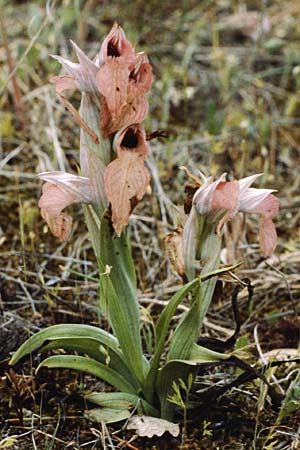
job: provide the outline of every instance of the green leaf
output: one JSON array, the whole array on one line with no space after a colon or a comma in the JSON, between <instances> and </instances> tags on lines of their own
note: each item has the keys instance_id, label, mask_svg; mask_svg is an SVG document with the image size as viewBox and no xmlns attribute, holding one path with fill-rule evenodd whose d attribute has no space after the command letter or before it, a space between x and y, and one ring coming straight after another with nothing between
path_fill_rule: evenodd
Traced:
<instances>
[{"instance_id":1,"label":"green leaf","mask_svg":"<svg viewBox=\"0 0 300 450\"><path fill-rule=\"evenodd\" d=\"M232 270L239 266L241 263L215 270L207 271L198 278L197 278L184 285L177 293L176 292L163 310L156 325L156 342L155 351L145 385L145 394L150 403L153 399L155 380L162 352L163 352L167 333L172 319L180 302L185 298L187 294L195 289L200 282L204 283L208 280L230 270ZM195 306L191 313L191 320L195 320L199 325L201 322L201 315L199 319L200 312L195 316L193 311L199 307L195 305ZM186 355L186 350L190 347L191 343L179 340L179 345L183 346L182 353ZM200 291L197 291L198 300L200 304ZM197 333L200 331L198 326Z\"/></svg>"},{"instance_id":2,"label":"green leaf","mask_svg":"<svg viewBox=\"0 0 300 450\"><path fill-rule=\"evenodd\" d=\"M140 331L140 316L136 288L136 277L130 249L128 241L124 232L118 237L112 227L108 214L104 214L101 221L100 235L101 245L101 260L100 269L103 273L106 266L110 266L111 270L110 275L100 277L100 296L102 311L107 314L114 333L117 337L121 348L126 359L127 364L142 384L148 367L143 356L142 351Z\"/></svg>"},{"instance_id":3,"label":"green leaf","mask_svg":"<svg viewBox=\"0 0 300 450\"><path fill-rule=\"evenodd\" d=\"M200 346L197 344L193 344L191 352L188 363L193 363L197 364L206 363L211 363L220 361L228 359L232 355L228 354L225 354L218 352L215 351L202 346Z\"/></svg>"},{"instance_id":4,"label":"green leaf","mask_svg":"<svg viewBox=\"0 0 300 450\"><path fill-rule=\"evenodd\" d=\"M161 417L162 417L168 420L172 420L174 410L174 406L168 400L168 396L173 393L172 385L174 381L178 384L180 379L187 380L191 373L194 378L198 371L198 365L201 364L221 361L230 358L230 355L223 354L200 346L194 343L191 350L190 358L187 360L171 360L158 372L156 388L161 404Z\"/></svg>"},{"instance_id":5,"label":"green leaf","mask_svg":"<svg viewBox=\"0 0 300 450\"><path fill-rule=\"evenodd\" d=\"M152 416L158 416L159 412L143 399L138 396L122 392L116 392L106 393L100 392L102 393L94 393L86 395L85 398L87 400L102 407L106 407L116 409L137 409L139 415L145 413Z\"/></svg>"},{"instance_id":6,"label":"green leaf","mask_svg":"<svg viewBox=\"0 0 300 450\"><path fill-rule=\"evenodd\" d=\"M79 371L85 372L95 376L113 386L117 389L121 391L128 392L133 394L136 392L129 382L125 379L118 373L114 370L101 363L89 358L81 356L67 355L59 355L51 356L42 361L38 367L37 372L43 367L54 368L65 368L72 369Z\"/></svg>"},{"instance_id":7,"label":"green leaf","mask_svg":"<svg viewBox=\"0 0 300 450\"><path fill-rule=\"evenodd\" d=\"M192 304L189 310L185 315L175 330L174 334L172 337L168 354L168 360L181 359L185 360L189 358L191 352L192 346L196 341L198 337L199 333L200 319L200 311L202 300L202 289L200 284L195 291L194 295L194 299Z\"/></svg>"},{"instance_id":8,"label":"green leaf","mask_svg":"<svg viewBox=\"0 0 300 450\"><path fill-rule=\"evenodd\" d=\"M209 232L201 246L201 255L200 257L201 261L207 261L203 268L201 272L201 277L203 280L205 276L213 272L217 274L219 266L220 261L221 241L220 237L216 234L214 228L210 227L210 232ZM199 321L199 329L202 325L203 321L211 302L215 288L217 278L213 277L204 282L202 286L202 302L199 314L200 314Z\"/></svg>"},{"instance_id":9,"label":"green leaf","mask_svg":"<svg viewBox=\"0 0 300 450\"><path fill-rule=\"evenodd\" d=\"M163 368L158 371L156 383L156 391L160 401L161 418L172 421L175 407L168 399L174 392L173 383L179 384L179 379L186 380L191 372L194 377L198 370L195 364L187 364L181 361L169 361Z\"/></svg>"},{"instance_id":10,"label":"green leaf","mask_svg":"<svg viewBox=\"0 0 300 450\"><path fill-rule=\"evenodd\" d=\"M199 279L197 278L188 283L175 293L163 310L156 325L156 338L157 338L154 355L151 364L150 369L147 376L145 384L145 394L148 401L152 402L153 398L155 381L160 361L161 355L164 349L165 342L167 333L172 319L179 304L185 298L188 293L196 287L199 283Z\"/></svg>"},{"instance_id":11,"label":"green leaf","mask_svg":"<svg viewBox=\"0 0 300 450\"><path fill-rule=\"evenodd\" d=\"M48 340L64 338L70 338L70 339L78 337L83 338L93 339L117 353L121 357L122 353L115 337L109 333L99 328L92 326L80 324L58 324L44 329L33 335L26 341L22 344L12 357L9 363L10 365L14 365L22 358L30 354L41 347Z\"/></svg>"},{"instance_id":12,"label":"green leaf","mask_svg":"<svg viewBox=\"0 0 300 450\"><path fill-rule=\"evenodd\" d=\"M87 355L97 361L115 370L127 380L135 389L139 390L139 383L127 366L124 361L124 355L120 356L120 353L112 350L104 344L102 345L98 340L87 338L71 338L61 337L57 339L53 338L49 339L49 343L42 347L39 351L42 352L55 349L62 349L76 351L84 355Z\"/></svg>"},{"instance_id":13,"label":"green leaf","mask_svg":"<svg viewBox=\"0 0 300 450\"><path fill-rule=\"evenodd\" d=\"M85 417L92 421L96 422L100 422L104 421L106 423L115 423L129 418L131 414L129 410L123 409L117 409L106 407L104 408L97 408L89 410L85 412Z\"/></svg>"}]
</instances>

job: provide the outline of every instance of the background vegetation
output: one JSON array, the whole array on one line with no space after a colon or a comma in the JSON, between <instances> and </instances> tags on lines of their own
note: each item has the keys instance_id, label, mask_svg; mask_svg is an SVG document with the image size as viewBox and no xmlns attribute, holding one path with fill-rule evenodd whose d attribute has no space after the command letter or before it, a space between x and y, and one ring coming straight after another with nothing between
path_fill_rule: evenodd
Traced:
<instances>
[{"instance_id":1,"label":"background vegetation","mask_svg":"<svg viewBox=\"0 0 300 450\"><path fill-rule=\"evenodd\" d=\"M62 245L53 238L40 216L37 204L40 193L40 183L35 176L38 172L65 168L76 172L78 158L79 128L61 104L47 80L60 70L59 64L48 56L53 53L73 57L69 39L73 40L92 57L116 18L139 50L145 50L151 59L155 76L154 86L149 96L150 112L145 125L148 134L161 128L168 137L152 140L149 164L153 177L152 192L136 210L131 222L144 323L145 343L150 329L149 311L159 313L160 307L180 285L180 280L171 270L163 250L163 236L172 229L174 217L168 200L183 203L185 176L178 166L195 166L206 174L228 172L230 177L240 177L264 171L260 186L278 188L282 208L276 222L279 236L276 255L263 261L256 242L257 223L254 217L247 218L247 233L240 233L240 223L236 222L227 228L224 254L229 262L243 259L244 263L237 275L241 278L248 277L255 289L251 304L247 306L247 293L242 292L239 301L243 325L238 344L256 367L273 359L283 360L286 356L296 357L299 344L300 192L299 156L300 150L300 3L295 1L159 0L117 0L1 1L0 95L0 307L0 448L30 449L177 448L181 443L170 438L142 440L123 430L90 423L82 417L85 408L81 394L104 387L90 377L62 371L44 371L37 377L32 376L32 367L36 367L38 358L9 372L8 355L31 333L51 324L67 322L99 324L97 280L93 278L97 271L79 207L74 209L76 219L72 237ZM300 447L300 391L299 364L287 363L267 370L266 375L284 397L282 404L272 405L263 385L258 381L234 387L210 407L200 407L189 419L187 449L295 449ZM209 313L204 332L211 336L226 339L235 327L231 312L232 280L223 280L223 286ZM237 368L221 368L200 373L198 390L230 382L237 374ZM72 94L72 102L79 106L79 96ZM196 402L198 393L194 391L192 399ZM239 247L233 250L238 237Z\"/></svg>"}]
</instances>

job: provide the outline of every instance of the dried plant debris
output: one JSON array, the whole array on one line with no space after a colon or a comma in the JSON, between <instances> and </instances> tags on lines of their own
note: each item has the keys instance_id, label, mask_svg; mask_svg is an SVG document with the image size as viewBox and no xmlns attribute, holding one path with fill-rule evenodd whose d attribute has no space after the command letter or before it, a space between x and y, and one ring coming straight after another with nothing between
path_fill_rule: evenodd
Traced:
<instances>
[{"instance_id":1,"label":"dried plant debris","mask_svg":"<svg viewBox=\"0 0 300 450\"><path fill-rule=\"evenodd\" d=\"M135 430L138 435L148 437L158 436L162 436L165 432L169 432L172 436L176 437L179 435L180 431L179 425L162 419L146 416L135 416L128 419L127 429Z\"/></svg>"}]
</instances>

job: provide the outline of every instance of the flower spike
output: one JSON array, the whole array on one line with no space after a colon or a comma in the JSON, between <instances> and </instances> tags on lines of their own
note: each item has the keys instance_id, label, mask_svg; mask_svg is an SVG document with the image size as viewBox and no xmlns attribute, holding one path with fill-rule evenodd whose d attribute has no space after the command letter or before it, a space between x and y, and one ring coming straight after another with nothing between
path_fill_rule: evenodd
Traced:
<instances>
[{"instance_id":1,"label":"flower spike","mask_svg":"<svg viewBox=\"0 0 300 450\"><path fill-rule=\"evenodd\" d=\"M262 174L257 174L250 176L238 181L227 182L225 173L218 180L213 181L212 177L206 178L204 183L195 193L193 199L193 208L201 215L207 215L208 219L211 223L218 222L216 231L219 235L225 222L231 220L238 212L253 213L261 214L260 229L259 234L260 246L264 256L269 256L274 250L276 246L277 238L276 230L272 220L277 214L279 207L279 202L277 198L271 194L275 191L271 189L258 189L249 187ZM195 240L195 233L193 229L196 225L193 209L190 216L194 218L187 221L183 234L184 239L189 249L191 240L188 236L194 236L192 240Z\"/></svg>"}]
</instances>

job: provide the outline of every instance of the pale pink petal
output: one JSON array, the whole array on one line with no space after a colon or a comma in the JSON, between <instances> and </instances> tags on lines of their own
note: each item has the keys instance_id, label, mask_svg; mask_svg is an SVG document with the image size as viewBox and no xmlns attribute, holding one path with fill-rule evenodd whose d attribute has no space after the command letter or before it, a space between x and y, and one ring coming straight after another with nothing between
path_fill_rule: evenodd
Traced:
<instances>
[{"instance_id":1,"label":"pale pink petal","mask_svg":"<svg viewBox=\"0 0 300 450\"><path fill-rule=\"evenodd\" d=\"M263 191L260 195L261 197L260 202L258 202L255 206L250 209L247 209L247 212L257 213L262 215L267 218L273 218L278 214L279 208L279 201L274 195L270 194L269 190L260 189L256 189L256 191Z\"/></svg>"},{"instance_id":2,"label":"pale pink petal","mask_svg":"<svg viewBox=\"0 0 300 450\"><path fill-rule=\"evenodd\" d=\"M263 175L264 174L255 174L244 178L240 180L239 179L240 192L242 193L253 184L256 180L257 179Z\"/></svg>"},{"instance_id":3,"label":"pale pink petal","mask_svg":"<svg viewBox=\"0 0 300 450\"><path fill-rule=\"evenodd\" d=\"M91 203L96 195L96 192L92 192L92 186L88 178L83 177L58 171L54 171L52 172L46 172L39 174L39 177L46 182L42 188L42 194L38 206L40 207L42 216L46 221L53 235L59 238L61 241L67 239L71 230L72 222L72 218L61 211L65 208L72 204L81 202L84 203Z\"/></svg>"},{"instance_id":4,"label":"pale pink petal","mask_svg":"<svg viewBox=\"0 0 300 450\"><path fill-rule=\"evenodd\" d=\"M111 30L104 40L101 47L100 53L100 57L104 62L109 57L113 57L117 58L123 56L128 59L133 58L134 56L134 50L130 42L126 37L124 31L121 26L120 26L115 22Z\"/></svg>"},{"instance_id":5,"label":"pale pink petal","mask_svg":"<svg viewBox=\"0 0 300 450\"><path fill-rule=\"evenodd\" d=\"M117 131L132 124L142 122L145 118L148 112L148 103L145 95L141 91L139 86L130 82L127 89L128 95L126 104L120 112L119 116L113 120L105 100L101 102L102 107L101 110L100 125L102 134L104 138Z\"/></svg>"},{"instance_id":6,"label":"pale pink petal","mask_svg":"<svg viewBox=\"0 0 300 450\"><path fill-rule=\"evenodd\" d=\"M226 182L222 181L217 186L214 192L212 200L211 205L212 210L217 209L224 209L228 211L237 211L239 191L239 185L237 181L230 182Z\"/></svg>"},{"instance_id":7,"label":"pale pink petal","mask_svg":"<svg viewBox=\"0 0 300 450\"><path fill-rule=\"evenodd\" d=\"M272 221L273 218L278 214L279 208L279 201L273 194L268 194L256 207L248 212L256 213L262 215L262 218L260 224L259 234L260 246L264 256L269 256L274 250L276 246L277 240L277 236L276 229ZM260 189L257 190L260 191Z\"/></svg>"},{"instance_id":8,"label":"pale pink petal","mask_svg":"<svg viewBox=\"0 0 300 450\"><path fill-rule=\"evenodd\" d=\"M148 148L144 129L140 123L129 127L117 133L114 139L113 146L117 153L118 157L107 166L105 173L104 181L108 199L111 205L113 227L119 237L124 226L128 224L130 214L133 206L143 198L150 181L150 174L148 170L145 166L145 159L148 153Z\"/></svg>"},{"instance_id":9,"label":"pale pink petal","mask_svg":"<svg viewBox=\"0 0 300 450\"><path fill-rule=\"evenodd\" d=\"M144 52L142 52L137 54L135 62L134 67L130 74L130 79L135 82L139 85L142 92L145 93L149 91L151 87L153 80L152 67L149 62L148 58Z\"/></svg>"},{"instance_id":10,"label":"pale pink petal","mask_svg":"<svg viewBox=\"0 0 300 450\"><path fill-rule=\"evenodd\" d=\"M38 174L38 177L44 181L48 182L57 186L67 193L68 193L74 198L76 202L91 203L95 196L91 189L90 182L89 178L76 175L68 173L61 171L50 171Z\"/></svg>"},{"instance_id":11,"label":"pale pink petal","mask_svg":"<svg viewBox=\"0 0 300 450\"><path fill-rule=\"evenodd\" d=\"M135 124L119 131L116 135L113 142L113 147L119 157L123 152L137 153L140 157L146 158L148 154L148 145L146 139L146 134L144 128L141 124Z\"/></svg>"},{"instance_id":12,"label":"pale pink petal","mask_svg":"<svg viewBox=\"0 0 300 450\"><path fill-rule=\"evenodd\" d=\"M76 44L72 43L75 48L77 55L78 59L80 63L75 63L57 55L51 55L54 59L58 60L65 70L73 77L76 82L77 88L84 92L94 93L97 92L96 80L96 76L98 72L99 68L94 62L89 59L87 55L82 52Z\"/></svg>"},{"instance_id":13,"label":"pale pink petal","mask_svg":"<svg viewBox=\"0 0 300 450\"><path fill-rule=\"evenodd\" d=\"M42 188L42 195L39 201L38 206L40 207L42 216L46 221L53 235L62 241L67 239L71 230L72 222L72 218L68 215L61 212L66 207L74 203L74 195L64 191L60 187L46 181Z\"/></svg>"},{"instance_id":14,"label":"pale pink petal","mask_svg":"<svg viewBox=\"0 0 300 450\"><path fill-rule=\"evenodd\" d=\"M238 180L231 182L223 182L219 183L214 193L211 206L212 212L210 216L214 213L218 214L218 212L226 211L225 215L221 219L217 227L217 234L221 234L220 233L223 227L226 222L231 220L234 217L238 210L239 186Z\"/></svg>"},{"instance_id":15,"label":"pale pink petal","mask_svg":"<svg viewBox=\"0 0 300 450\"><path fill-rule=\"evenodd\" d=\"M193 198L193 202L199 214L206 214L211 212L211 207L213 198L215 191L220 183L226 181L226 173L224 173L218 180L214 182L212 177L207 178L204 183L196 192Z\"/></svg>"},{"instance_id":16,"label":"pale pink petal","mask_svg":"<svg viewBox=\"0 0 300 450\"><path fill-rule=\"evenodd\" d=\"M54 76L49 79L49 81L55 85L56 93L61 94L66 90L70 90L77 89L78 87L73 76Z\"/></svg>"},{"instance_id":17,"label":"pale pink petal","mask_svg":"<svg viewBox=\"0 0 300 450\"><path fill-rule=\"evenodd\" d=\"M144 163L144 158L136 152L125 151L107 166L105 174L105 185L108 198L111 204L112 214L112 220L113 226L118 236L120 235L124 226L128 224L130 214L132 207L131 201L135 202L141 200L145 193L150 181L150 174Z\"/></svg>"},{"instance_id":18,"label":"pale pink petal","mask_svg":"<svg viewBox=\"0 0 300 450\"><path fill-rule=\"evenodd\" d=\"M129 80L129 70L127 61L123 58L113 58L111 56L99 70L96 81L100 93L104 96L113 121L117 120L120 117L122 108L126 105L127 95L127 88Z\"/></svg>"},{"instance_id":19,"label":"pale pink petal","mask_svg":"<svg viewBox=\"0 0 300 450\"><path fill-rule=\"evenodd\" d=\"M127 122L126 126L132 123L138 123L142 122L145 118L148 112L148 103L146 97L144 93L144 88L140 84L130 81L128 87L128 93L127 106L123 113L123 122Z\"/></svg>"},{"instance_id":20,"label":"pale pink petal","mask_svg":"<svg viewBox=\"0 0 300 450\"><path fill-rule=\"evenodd\" d=\"M61 213L61 214L57 216L51 220L51 227L49 223L48 223L53 236L57 237L61 242L67 240L70 234L72 227L73 220L71 216L65 213Z\"/></svg>"},{"instance_id":21,"label":"pale pink petal","mask_svg":"<svg viewBox=\"0 0 300 450\"><path fill-rule=\"evenodd\" d=\"M271 218L265 218L261 220L259 232L259 237L260 245L262 252L265 257L269 256L272 254L276 247L277 241L277 235L275 226Z\"/></svg>"},{"instance_id":22,"label":"pale pink petal","mask_svg":"<svg viewBox=\"0 0 300 450\"><path fill-rule=\"evenodd\" d=\"M238 208L240 212L254 212L265 199L269 197L272 192L274 192L274 190L270 189L264 189L248 188L241 193L240 192L239 204L239 208Z\"/></svg>"},{"instance_id":23,"label":"pale pink petal","mask_svg":"<svg viewBox=\"0 0 300 450\"><path fill-rule=\"evenodd\" d=\"M100 125L101 133L104 139L108 139L109 135L118 130L117 129L113 124L111 115L105 99L105 97L101 96L100 99L101 108L100 121Z\"/></svg>"}]
</instances>

